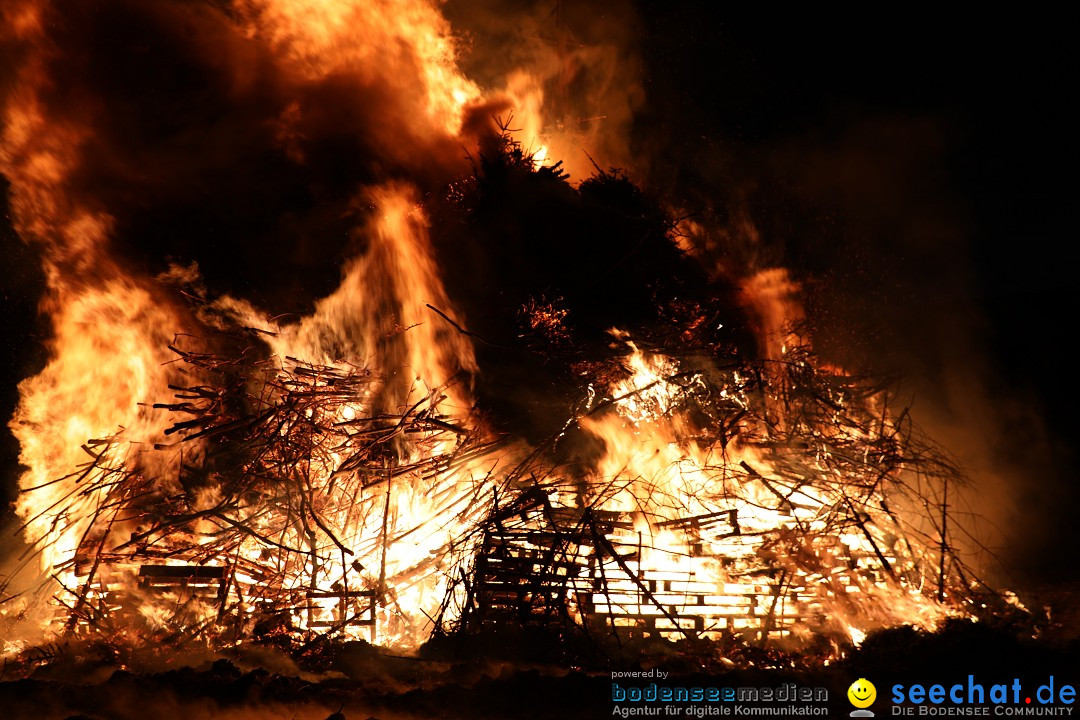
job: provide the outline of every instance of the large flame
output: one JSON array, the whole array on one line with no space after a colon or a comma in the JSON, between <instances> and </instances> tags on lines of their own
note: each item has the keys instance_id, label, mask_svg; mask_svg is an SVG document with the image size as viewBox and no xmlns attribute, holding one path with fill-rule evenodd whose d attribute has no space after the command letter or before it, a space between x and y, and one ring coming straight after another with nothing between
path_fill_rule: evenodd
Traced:
<instances>
[{"instance_id":1,"label":"large flame","mask_svg":"<svg viewBox=\"0 0 1080 720\"><path fill-rule=\"evenodd\" d=\"M808 634L805 618L827 612L834 632L858 640L869 629L906 622L932 627L954 612L921 593L926 578L913 571L934 559L910 548L903 552L889 537L900 530L883 506L884 490L874 488L858 500L863 516L837 530L837 518L848 514L849 493L859 493L859 478L850 475L834 485L828 477L835 472L823 456L807 467L823 477L794 485L791 474L774 470L771 458L753 444L743 444L738 435L721 444L695 436L685 405L701 381L700 374L682 375L672 358L643 352L631 344L625 363L632 375L609 390L616 411L598 419L584 418L583 427L603 442L605 450L592 485L595 507L636 515L633 532L615 537L627 548L638 547L635 569L642 577L664 583L645 612L660 616L664 607L677 610L671 615L706 618L696 631L706 635L745 630L783 636ZM593 597L598 606L632 619L641 613L641 591L629 584L624 592ZM796 306L788 295L778 297L770 290L756 301L768 305L776 327L786 327L782 316ZM789 559L777 561L775 543L796 534L801 540ZM750 405L737 376L723 392L739 405ZM727 509L732 527L710 531L702 527ZM767 557L771 572L780 572L780 581L752 569ZM669 618L657 618L658 627L686 627ZM900 584L888 583L885 572L904 574ZM756 429L748 422L740 433L753 438ZM756 279L748 285L748 293L762 282ZM826 437L831 430L825 425L818 430Z\"/></svg>"},{"instance_id":2,"label":"large flame","mask_svg":"<svg viewBox=\"0 0 1080 720\"><path fill-rule=\"evenodd\" d=\"M461 128L464 106L480 98L480 89L457 70L454 44L449 25L433 5L415 0L394 0L375 2L348 0L327 3L316 0L245 0L237 5L248 20L247 31L266 42L289 63L289 68L309 79L320 79L338 73L356 74L369 83L374 78L388 79L402 72L419 79L416 95L424 122L441 128L450 135L456 135Z\"/></svg>"},{"instance_id":3,"label":"large flame","mask_svg":"<svg viewBox=\"0 0 1080 720\"><path fill-rule=\"evenodd\" d=\"M376 179L351 188L355 256L345 264L340 286L299 321L283 323L241 298L200 299L199 311L182 306L172 282L123 265L113 247L115 219L94 191L76 180L94 154L93 124L76 110L48 111L54 46L44 4L28 0L4 5L4 33L22 55L3 107L0 170L11 182L12 218L21 236L41 249L49 289L42 305L52 321L51 360L42 372L24 382L12 427L22 446L19 513L32 558L6 589L39 588L4 606L10 616L29 612L35 632L19 630L18 641L139 619L149 630L206 628L228 615L254 618L274 603L285 605L282 627L294 633L333 632L409 649L426 639L459 578L450 558L476 554L479 527L505 494L528 485L518 468L542 451L493 436L473 411L478 367L468 323L445 290L430 242L422 190L406 176L423 170L415 161L376 165ZM640 349L626 332L613 331L624 349L622 379L592 389L608 403L569 420L604 448L587 470L548 467L551 496L564 508L587 508L633 518L611 532L612 547L631 548L637 574L601 592L580 588L592 613L629 618L662 613L651 628L687 629L678 616L695 615L689 630L705 633L744 631L798 635L809 615L831 615L834 629L855 634L902 620L932 624L949 611L920 593L933 546L904 547L880 485L844 494L824 442L799 451L815 458L805 482L797 485L757 441L763 430L740 418L719 438L702 436L689 406L716 367L681 368L679 358ZM509 128L538 168L556 157L575 157L567 166L581 174L593 163L580 155L598 125L575 129L545 116L545 86L559 68L516 68L496 87L484 90L460 72L452 30L435 5L421 0L241 0L225 16L235 32L271 58L296 94L273 121L282 151L302 166L308 115L329 112L302 94L306 85L348 77L353 87L410 88L397 102L396 127L375 139L384 160L406 155L404 138L434 138L464 156L478 149L469 111L484 105L514 113ZM794 329L801 317L795 285L781 268L746 277L741 295L756 328L761 358L772 363L801 363L790 351L808 342ZM258 334L239 360L223 360L188 337L226 326ZM260 452L222 473L214 463L231 422L250 430ZM245 410L260 421L238 420L217 382L241 365ZM753 403L738 373L725 375L722 403L736 411ZM613 578L630 568L617 552L599 562ZM884 409L872 445L897 428ZM839 419L806 432L823 439L841 430ZM782 575L778 586L762 571L737 572L752 561ZM648 577L652 610L642 610L643 578ZM216 596L199 590L227 574ZM588 62L582 49L558 63ZM161 524L163 516L187 518L182 526ZM68 611L66 624L53 621L57 610ZM850 520L837 536L837 514ZM844 398L825 398L840 413Z\"/></svg>"}]
</instances>

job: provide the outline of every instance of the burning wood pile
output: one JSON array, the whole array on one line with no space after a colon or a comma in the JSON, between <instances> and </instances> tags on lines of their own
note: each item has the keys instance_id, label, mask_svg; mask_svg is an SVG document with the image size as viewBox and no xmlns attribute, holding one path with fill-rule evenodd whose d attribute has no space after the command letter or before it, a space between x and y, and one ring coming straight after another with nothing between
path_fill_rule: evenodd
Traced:
<instances>
[{"instance_id":1,"label":"burning wood pile","mask_svg":"<svg viewBox=\"0 0 1080 720\"><path fill-rule=\"evenodd\" d=\"M905 622L933 626L946 615L968 611L979 581L952 551L946 538L948 485L960 480L956 467L918 436L906 414L889 408L887 390L868 381L821 369L806 348L786 350L784 361L716 368L632 348L622 359L629 376L569 421L604 441L605 459L582 480L532 457L510 475L523 490L495 507L484 526L470 575L461 574L465 594L457 629L503 623L578 623L591 633L637 636L736 638L746 641L805 640L824 634L859 640L866 629Z\"/></svg>"},{"instance_id":2,"label":"burning wood pile","mask_svg":"<svg viewBox=\"0 0 1080 720\"><path fill-rule=\"evenodd\" d=\"M726 228L675 220L678 208L592 161L583 134L543 120L543 89L592 54L561 58L554 76L509 72L503 89L483 89L457 67L457 39L436 4L251 2L115 9L147 25L134 34L162 52L143 74L143 43L111 43L115 16L88 9L91 30L45 2L18 0L0 27L21 48L0 126L0 170L11 183L12 226L40 251L51 334L46 367L23 383L12 426L24 465L15 512L26 551L0 583L0 619L22 624L4 654L74 634L136 644L277 642L296 650L324 638L358 640L413 651L436 633L477 633L493 627L573 627L594 637L684 637L795 645L821 636L855 641L872 628L908 623L931 627L947 615L977 612L984 586L955 550L957 467L919 431L888 385L835 368L811 352L795 284L783 269L719 251ZM135 96L112 72L135 67ZM175 98L160 90L156 73L177 80ZM151 123L141 104L164 102ZM122 108L136 132L110 120ZM85 35L86 51L63 50Z\"/></svg>"},{"instance_id":3,"label":"burning wood pile","mask_svg":"<svg viewBox=\"0 0 1080 720\"><path fill-rule=\"evenodd\" d=\"M794 645L823 635L857 640L869 629L906 622L932 627L947 615L972 612L981 585L948 544L948 486L961 481L957 469L916 430L905 409L891 407L888 386L822 366L806 346L784 347L780 359L725 362L694 352L639 349L625 333L613 332L610 354L594 368L610 385L593 380L556 435L535 447L486 427L481 413L456 411L448 399L460 378L426 390L399 412L380 411L378 395L388 382L368 367L318 364L265 352L265 333L241 328L221 314L216 323L231 328L219 354L169 347L189 384L171 384L174 398L153 407L175 419L152 453L180 453L173 478L153 473L122 436L93 440L67 494L26 522L49 521L37 544L71 542L71 535L49 534L64 523L81 530L55 566L56 623L75 635L138 635L143 641L230 644L255 640L284 642L294 649L321 637L356 638L401 648L416 647L434 631L471 633L502 626L574 626L594 636L711 638ZM589 463L568 461L558 445L586 440L601 448Z\"/></svg>"},{"instance_id":4,"label":"burning wood pile","mask_svg":"<svg viewBox=\"0 0 1080 720\"><path fill-rule=\"evenodd\" d=\"M364 415L376 378L360 368L319 366L286 357L281 363L175 350L183 364L218 383L174 388L175 402L154 407L188 417L165 430L182 448L202 444L197 462L181 461L176 479L153 476L116 461L122 445L120 437L88 444L89 461L79 472L72 496L46 511L62 518L75 514L82 496L96 499L74 553L55 569L63 587L55 597L69 631L111 634L137 627L145 638L178 641L201 636L216 643L294 632L341 634L389 643L412 631L413 616L441 589L439 570L458 545L448 526L467 527L480 521L486 509L481 483L469 488L459 470L501 446L444 419L437 411L442 389L437 388L399 415ZM419 497L428 511L416 518Z\"/></svg>"}]
</instances>

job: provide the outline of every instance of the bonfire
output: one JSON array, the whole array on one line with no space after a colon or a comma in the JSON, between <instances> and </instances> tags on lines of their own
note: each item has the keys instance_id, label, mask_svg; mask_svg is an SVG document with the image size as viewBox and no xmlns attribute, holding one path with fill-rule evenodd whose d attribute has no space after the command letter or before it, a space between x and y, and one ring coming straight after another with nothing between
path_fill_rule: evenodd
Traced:
<instances>
[{"instance_id":1,"label":"bonfire","mask_svg":"<svg viewBox=\"0 0 1080 720\"><path fill-rule=\"evenodd\" d=\"M782 267L718 257L719 229L588 154L590 132L561 132L542 116L544 78L514 73L498 91L483 90L460 71L447 21L427 3L328 5L258 1L188 20L214 25L273 69L274 93L237 75L235 93L273 110L256 124L291 179L324 162L332 169L309 179L312 212L282 212L282 227L345 227L339 288L314 298L307 312L274 315L257 300L223 290L189 257L150 272L117 250L125 204L79 180L94 158L94 119L48 111L51 49L47 8L20 2L5 30L26 49L5 108L0 169L9 178L16 229L42 252L52 333L50 364L25 382L12 427L22 446L23 473L16 508L23 552L1 584L8 656L69 637L166 648L274 643L296 653L325 640L362 640L398 652L414 652L434 636L468 637L504 628L543 628L588 638L602 648L636 638L698 640L793 649L824 641L841 648L884 626L937 627L945 618L978 615L996 596L958 549L973 547L954 506L964 479L954 460L919 429L894 382L839 367L816 355L797 280ZM341 114L357 126L330 133L323 93L339 87ZM288 275L290 259L270 253L276 277ZM381 98L387 118L365 119Z\"/></svg>"},{"instance_id":2,"label":"bonfire","mask_svg":"<svg viewBox=\"0 0 1080 720\"><path fill-rule=\"evenodd\" d=\"M298 648L318 638L362 639L398 650L416 648L436 633L469 633L506 625L573 627L593 636L710 638L795 647L823 636L856 642L872 629L907 623L932 629L946 617L974 613L988 590L950 547L948 491L963 478L948 456L919 432L886 383L849 374L818 359L791 315L790 281L778 270L753 280L781 290L743 313L760 318L758 351L741 353L705 339L700 316L674 337L655 328L610 329L601 348L575 348L571 314L534 301L515 309L523 348L549 362L566 361L577 378L555 432L535 444L496 426L469 393L485 376L471 367L471 343L486 342L457 319L443 292L418 283L395 326L369 341L374 355L315 356L302 349L336 301L331 297L311 320L284 326L229 298L210 298L184 285L196 276L177 271L170 280L205 334L177 336L168 345L171 400L142 408L148 416L169 419L151 447L124 434L86 439L84 460L72 473L23 488L24 527L31 541L27 563L46 557L53 572L30 595L54 609L53 633L137 637L142 642L205 642L217 647L283 637ZM424 256L423 208L387 194L370 261L353 266L355 283L392 267L435 283L434 258ZM456 207L468 211L475 189L513 172L567 184L504 134L497 158L488 158ZM592 182L633 186L625 178L600 172ZM387 357L411 358L405 368L387 367Z\"/></svg>"}]
</instances>

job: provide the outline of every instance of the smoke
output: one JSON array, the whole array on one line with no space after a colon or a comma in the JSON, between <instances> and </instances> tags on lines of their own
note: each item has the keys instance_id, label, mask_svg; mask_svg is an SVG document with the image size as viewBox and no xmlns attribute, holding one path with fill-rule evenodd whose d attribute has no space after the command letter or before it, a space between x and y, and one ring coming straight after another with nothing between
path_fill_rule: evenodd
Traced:
<instances>
[{"instance_id":1,"label":"smoke","mask_svg":"<svg viewBox=\"0 0 1080 720\"><path fill-rule=\"evenodd\" d=\"M814 131L782 142L769 161L773 170L787 175L787 202L802 232L793 227L773 230L790 234L789 254L815 282L810 292L818 348L845 365L899 378L899 402L909 405L926 432L959 460L971 485L955 489L951 505L962 518L952 539L961 547L986 546L995 550L998 558L983 556L979 565L992 572L1012 572L1048 541L1046 520L1053 517L1063 489L1053 478L1051 441L1032 398L1010 387L997 365L970 245L976 228L965 200L951 185L946 171L948 150L957 130L938 117L852 117L839 132ZM1045 495L1036 501L1030 490L1042 484ZM824 228L809 218L831 216Z\"/></svg>"},{"instance_id":2,"label":"smoke","mask_svg":"<svg viewBox=\"0 0 1080 720\"><path fill-rule=\"evenodd\" d=\"M816 349L846 368L900 378L899 403L908 405L929 436L956 455L971 483L953 502L968 531L997 556L984 566L1004 573L1006 584L1022 579L1068 579L1075 573L1054 560L1063 544L1076 546L1065 509L1075 502L1075 455L1069 450L1075 392L1059 383L1070 371L1050 338L1064 321L1064 269L1054 261L1053 238L1064 224L1049 197L1063 200L1051 159L1067 130L1054 118L1053 45L998 54L963 30L963 20L945 18L932 29L911 18L871 33L849 33L847 23L820 18L790 18L784 25L747 23L687 3L646 14L651 33L644 62L655 81L634 133L636 153L650 157L649 183L663 189L715 239L710 258L728 268L787 266L803 285ZM1022 18L1001 34L1020 38L1035 20ZM957 531L954 542L975 546ZM700 61L706 45L713 62Z\"/></svg>"},{"instance_id":3,"label":"smoke","mask_svg":"<svg viewBox=\"0 0 1080 720\"><path fill-rule=\"evenodd\" d=\"M447 30L436 13L420 3L410 26L380 27L375 20L395 9L359 5L343 18L327 18L319 38L288 36L282 15L305 8L248 2L229 9L206 3L109 1L72 8L24 5L8 12L26 18L19 40L28 44L13 76L18 79L8 97L5 173L18 181L13 196L16 224L27 223L21 188L45 144L63 163L65 201L84 205L88 215L108 224L109 254L151 274L164 270L170 258L197 261L211 289L233 291L275 310L301 312L336 286L343 260L358 250L351 239L351 203L362 186L401 177L429 190L466 171L466 149L453 132L452 108L436 105L422 90L432 84L426 46ZM461 101L474 100L476 92L461 79ZM69 247L69 261L89 248ZM438 59L452 73L452 54ZM27 132L32 129L52 136L45 141ZM16 117L32 107L33 117Z\"/></svg>"},{"instance_id":4,"label":"smoke","mask_svg":"<svg viewBox=\"0 0 1080 720\"><path fill-rule=\"evenodd\" d=\"M502 0L453 0L444 6L444 14L466 41L461 63L467 75L484 87L504 90L515 117L510 125L519 131L515 135L529 151L542 150L549 162L560 161L573 178L579 181L595 173L594 161L601 168L617 167L641 174L648 159L634 154L629 143L636 116L646 101L640 47L648 36L631 1L566 3L534 0L525 3Z\"/></svg>"},{"instance_id":5,"label":"smoke","mask_svg":"<svg viewBox=\"0 0 1080 720\"><path fill-rule=\"evenodd\" d=\"M50 268L53 310L69 302L56 288L98 283L106 275L150 281L175 263L196 265L211 296L227 292L287 321L309 313L338 287L347 264L367 250L375 204L367 201L373 186L397 182L414 186L416 201L440 198L452 180L466 176L498 117L523 127L516 135L533 150L544 144L581 178L594 170L585 152L607 166L631 164L626 142L633 112L642 101L635 44L640 31L631 6L557 8L544 2L524 8L487 3L455 4L444 8L451 23L426 2L322 3L253 1L230 4L110 1L72 9L26 1L8 9L10 66L3 171L16 182L12 189L13 221L25 240L38 241ZM451 275L460 245L446 254ZM187 321L170 323L175 332L192 328Z\"/></svg>"}]
</instances>

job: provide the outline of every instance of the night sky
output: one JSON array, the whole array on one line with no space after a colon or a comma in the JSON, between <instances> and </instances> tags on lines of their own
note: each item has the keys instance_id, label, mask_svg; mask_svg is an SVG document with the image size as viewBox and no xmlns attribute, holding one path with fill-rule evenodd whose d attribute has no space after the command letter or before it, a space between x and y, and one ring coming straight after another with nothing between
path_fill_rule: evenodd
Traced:
<instances>
[{"instance_id":1,"label":"night sky","mask_svg":"<svg viewBox=\"0 0 1080 720\"><path fill-rule=\"evenodd\" d=\"M1073 363L1063 346L1077 308L1073 265L1067 259L1075 233L1066 217L1075 186L1068 169L1077 147L1068 108L1075 61L1060 18L1030 14L987 17L908 12L891 16L779 14L770 21L730 19L691 2L646 13L651 38L646 45L649 95L680 111L661 124L665 152L678 162L654 166L655 180L691 198L699 188L739 188L763 234L777 247L780 260L804 279L815 312L818 347L857 368L865 360L877 371L902 373L916 408L926 410L931 428L961 424L968 432L944 431L944 442L985 446L974 452L1023 489L1013 495L1014 520L1039 538L1012 560L1044 577L1074 577L1076 565L1065 560L1079 547L1067 508L1078 500L1073 439L1080 433Z\"/></svg>"},{"instance_id":2,"label":"night sky","mask_svg":"<svg viewBox=\"0 0 1080 720\"><path fill-rule=\"evenodd\" d=\"M746 211L762 234L761 262L790 266L806 287L820 350L854 367L903 375L905 390L944 439L975 446L971 452L1015 482L1013 517L1039 531L1009 559L1041 579L1061 580L1075 574L1075 563L1063 563L1047 549L1058 534L1075 553L1080 542L1064 532L1073 521L1067 507L1079 500L1073 439L1080 433L1076 372L1064 342L1072 335L1076 307L1070 249L1075 234L1065 214L1072 196L1074 57L1064 18L1037 15L947 16L909 11L894 16L776 12L753 20L735 19L704 3L642 4L632 25L642 64L646 102L635 114L631 146L644 161L636 177L660 194L721 225ZM15 383L43 364L44 323L35 316L41 280L33 255L4 223L0 229L6 268L0 276L5 341L0 359L0 414L9 418L16 399ZM5 432L0 463L10 496L17 448ZM584 13L602 24L604 3ZM450 3L448 15L468 14L462 3Z\"/></svg>"}]
</instances>

